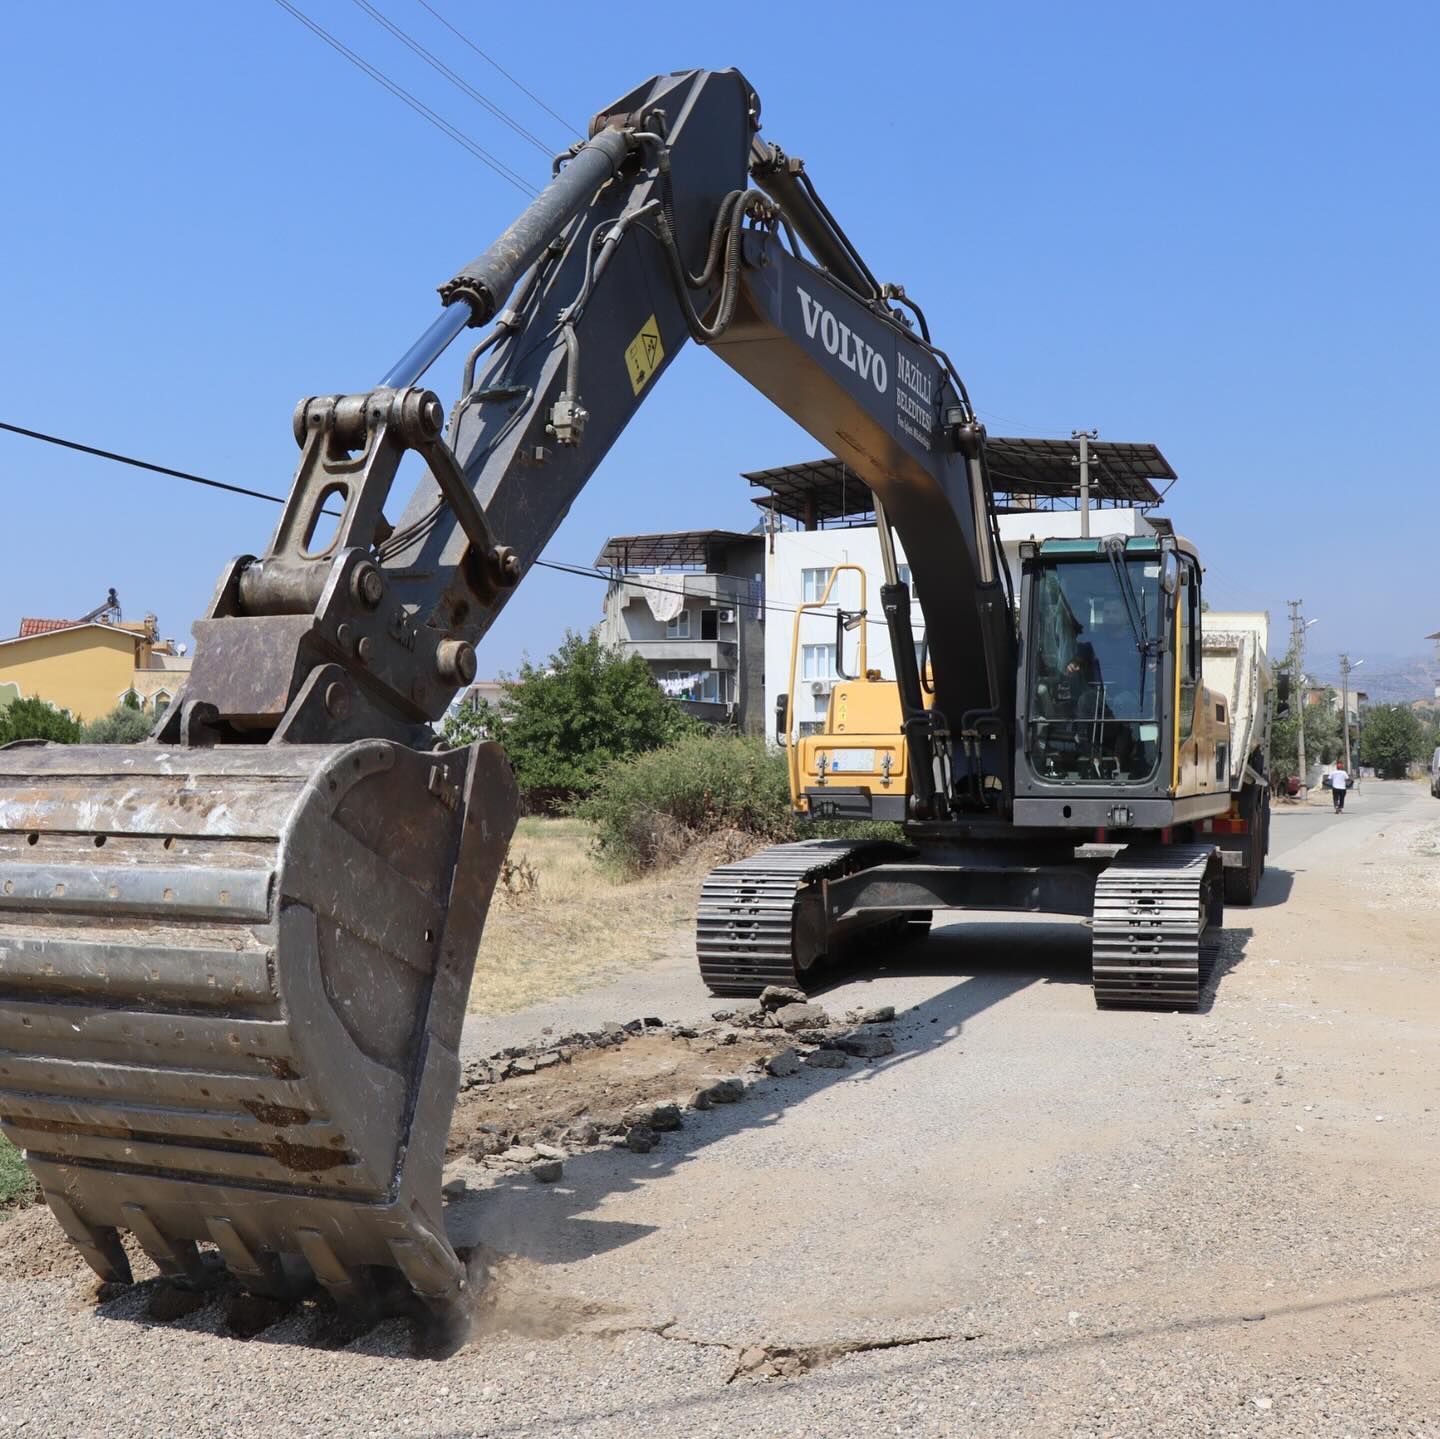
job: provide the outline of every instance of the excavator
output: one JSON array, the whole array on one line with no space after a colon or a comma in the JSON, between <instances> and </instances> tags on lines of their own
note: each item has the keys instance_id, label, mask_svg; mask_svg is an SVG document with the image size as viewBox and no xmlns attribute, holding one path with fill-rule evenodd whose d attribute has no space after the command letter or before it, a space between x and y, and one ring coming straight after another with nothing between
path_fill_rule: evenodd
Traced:
<instances>
[{"instance_id":1,"label":"excavator","mask_svg":"<svg viewBox=\"0 0 1440 1439\"><path fill-rule=\"evenodd\" d=\"M226 564L201 621L191 675L147 742L125 747L26 745L0 751L0 1126L27 1159L53 1216L102 1281L131 1279L123 1232L175 1283L203 1284L222 1266L246 1291L283 1295L317 1282L342 1306L396 1290L441 1313L463 1301L467 1272L443 1228L440 1179L468 989L485 915L517 816L517 788L499 744L437 745L434 723L476 671L475 649L603 457L688 339L714 351L872 488L886 564L879 598L896 654L906 845L827 840L780 847L712 874L698 916L701 973L718 993L807 978L843 935L948 906L1053 910L1094 920L1096 993L1103 1003L1195 1007L1203 933L1221 920L1220 862L1195 825L1229 803L1198 663L1201 569L1194 550L1178 540L1047 542L1026 556L1018 600L999 544L982 427L958 372L903 287L879 282L828 210L802 162L761 136L759 98L736 69L659 75L602 109L538 196L487 250L440 287L441 312L370 392L305 398L292 416L299 465L269 545ZM419 382L442 354L473 326L452 408ZM923 673L911 644L911 593L895 571L899 535L930 636ZM412 451L424 473L400 509L390 489Z\"/></svg>"}]
</instances>

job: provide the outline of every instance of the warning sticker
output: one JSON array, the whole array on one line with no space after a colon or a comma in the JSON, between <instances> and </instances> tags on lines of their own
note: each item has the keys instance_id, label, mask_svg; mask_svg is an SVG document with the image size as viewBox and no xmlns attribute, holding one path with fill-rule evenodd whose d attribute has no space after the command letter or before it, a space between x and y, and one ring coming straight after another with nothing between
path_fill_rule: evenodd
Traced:
<instances>
[{"instance_id":1,"label":"warning sticker","mask_svg":"<svg viewBox=\"0 0 1440 1439\"><path fill-rule=\"evenodd\" d=\"M625 350L625 359L634 393L638 395L654 374L663 360L664 351L657 321L653 313Z\"/></svg>"}]
</instances>

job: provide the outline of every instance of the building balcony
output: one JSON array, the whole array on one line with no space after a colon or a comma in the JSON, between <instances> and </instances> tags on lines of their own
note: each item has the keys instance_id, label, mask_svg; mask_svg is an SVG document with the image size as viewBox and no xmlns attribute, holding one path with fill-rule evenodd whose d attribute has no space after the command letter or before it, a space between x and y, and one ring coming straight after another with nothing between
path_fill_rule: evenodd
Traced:
<instances>
[{"instance_id":1,"label":"building balcony","mask_svg":"<svg viewBox=\"0 0 1440 1439\"><path fill-rule=\"evenodd\" d=\"M717 703L700 701L680 700L678 705L686 714L707 724L728 726L736 723L736 706L729 703Z\"/></svg>"},{"instance_id":2,"label":"building balcony","mask_svg":"<svg viewBox=\"0 0 1440 1439\"><path fill-rule=\"evenodd\" d=\"M682 593L687 600L695 600L720 608L759 605L763 586L749 580L729 574L692 573L655 575L646 573L624 574L617 579L616 586L623 591L622 604L645 599L655 588L675 586L676 593Z\"/></svg>"},{"instance_id":3,"label":"building balcony","mask_svg":"<svg viewBox=\"0 0 1440 1439\"><path fill-rule=\"evenodd\" d=\"M652 666L696 670L735 670L738 662L738 644L727 641L708 641L691 638L622 640L623 654L638 654Z\"/></svg>"}]
</instances>

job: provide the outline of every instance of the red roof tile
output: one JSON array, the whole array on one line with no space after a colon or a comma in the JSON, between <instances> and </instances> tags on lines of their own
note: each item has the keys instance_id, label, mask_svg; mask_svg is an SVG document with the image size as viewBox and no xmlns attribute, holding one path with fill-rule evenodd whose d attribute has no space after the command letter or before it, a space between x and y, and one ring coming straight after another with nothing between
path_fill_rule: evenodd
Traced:
<instances>
[{"instance_id":1,"label":"red roof tile","mask_svg":"<svg viewBox=\"0 0 1440 1439\"><path fill-rule=\"evenodd\" d=\"M22 618L19 633L20 638L61 630L73 627L79 622L74 620L62 619L28 618Z\"/></svg>"}]
</instances>

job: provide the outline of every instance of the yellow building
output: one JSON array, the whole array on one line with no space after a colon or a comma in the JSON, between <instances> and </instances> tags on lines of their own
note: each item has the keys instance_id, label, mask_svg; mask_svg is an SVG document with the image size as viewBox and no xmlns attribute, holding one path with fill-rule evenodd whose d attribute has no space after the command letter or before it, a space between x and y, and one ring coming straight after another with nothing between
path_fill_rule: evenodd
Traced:
<instances>
[{"instance_id":1,"label":"yellow building","mask_svg":"<svg viewBox=\"0 0 1440 1439\"><path fill-rule=\"evenodd\" d=\"M38 697L80 720L93 720L113 710L131 694L148 713L164 710L189 672L190 661L179 646L158 638L154 615L138 623L33 619L23 619L18 636L0 642L0 694L6 685L13 685L21 697Z\"/></svg>"}]
</instances>

